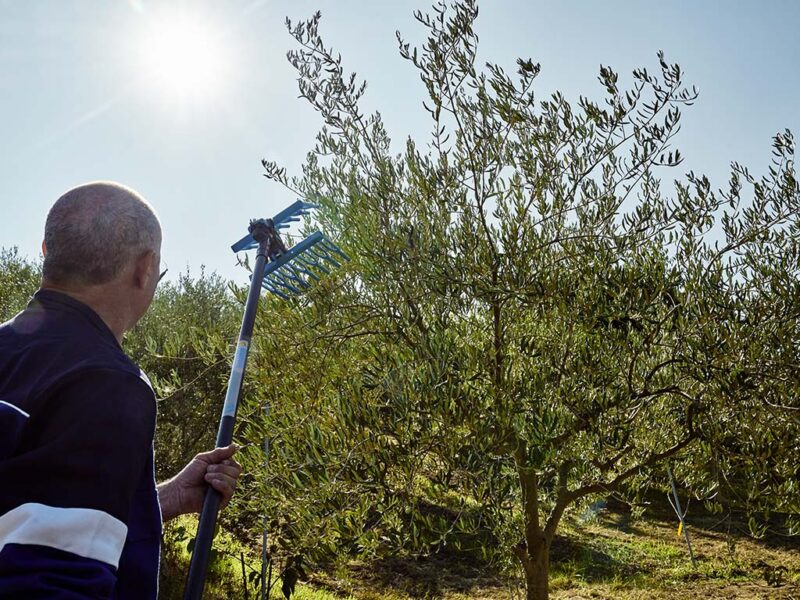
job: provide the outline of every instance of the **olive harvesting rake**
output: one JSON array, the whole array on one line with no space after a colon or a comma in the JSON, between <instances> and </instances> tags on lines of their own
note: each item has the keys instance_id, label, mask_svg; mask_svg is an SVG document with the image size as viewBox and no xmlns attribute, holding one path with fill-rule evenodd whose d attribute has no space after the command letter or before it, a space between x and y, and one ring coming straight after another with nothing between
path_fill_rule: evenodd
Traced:
<instances>
[{"instance_id":1,"label":"olive harvesting rake","mask_svg":"<svg viewBox=\"0 0 800 600\"><path fill-rule=\"evenodd\" d=\"M259 300L262 288L283 299L298 295L309 289L313 283L320 280L320 274L326 274L349 259L339 247L318 231L288 249L278 233L309 213L316 205L299 200L270 219L251 220L247 234L230 248L235 252L257 249L251 281L218 429L216 447L227 447L232 441L235 419ZM201 512L183 600L200 600L203 591L213 537L222 495L208 486Z\"/></svg>"}]
</instances>

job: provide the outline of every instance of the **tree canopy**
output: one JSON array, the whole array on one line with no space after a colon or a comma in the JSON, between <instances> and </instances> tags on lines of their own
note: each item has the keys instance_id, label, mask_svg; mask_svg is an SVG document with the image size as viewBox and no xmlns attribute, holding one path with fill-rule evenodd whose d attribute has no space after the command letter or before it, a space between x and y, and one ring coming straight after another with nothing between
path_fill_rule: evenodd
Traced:
<instances>
[{"instance_id":1,"label":"tree canopy","mask_svg":"<svg viewBox=\"0 0 800 600\"><path fill-rule=\"evenodd\" d=\"M800 197L794 166L794 140L788 130L774 137L772 164L763 178L734 163L727 186L716 190L707 177L688 172L668 192L660 176L683 162L675 143L683 110L698 94L684 85L682 69L659 53L655 70L635 68L627 85L610 66L599 69L603 100L582 97L573 103L557 92L540 101L534 91L539 64L519 58L515 75L496 64L477 65L476 3L466 0L414 15L428 36L421 48L411 47L398 33L399 53L417 70L427 96L423 104L432 122L428 140L408 139L397 153L379 113L364 114L359 106L367 87L320 38L320 13L303 23L286 22L299 47L288 55L297 72L300 92L325 122L300 176L290 178L278 164L264 160L266 175L320 205L320 224L353 258L348 271L293 307L296 315L270 304L261 319L289 318L297 374L316 372L319 384L270 382L276 410L247 435L297 427L264 477L295 501L292 520L274 525L312 554L343 543L362 552L389 545L424 552L460 544L525 572L529 598L547 597L548 550L566 508L604 494L637 494L671 460L681 481L715 506L733 501L762 518L751 523L757 533L771 512L798 515L798 308L798 220ZM265 373L278 366L262 355Z\"/></svg>"}]
</instances>

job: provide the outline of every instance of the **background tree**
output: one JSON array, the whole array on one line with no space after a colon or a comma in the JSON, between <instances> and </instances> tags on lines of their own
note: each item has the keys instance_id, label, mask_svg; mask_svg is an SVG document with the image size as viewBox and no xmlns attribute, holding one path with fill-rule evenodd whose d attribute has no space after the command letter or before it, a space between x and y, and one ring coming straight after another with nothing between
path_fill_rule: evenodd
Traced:
<instances>
[{"instance_id":1,"label":"background tree","mask_svg":"<svg viewBox=\"0 0 800 600\"><path fill-rule=\"evenodd\" d=\"M198 452L213 447L222 403L225 393L233 349L240 319L240 309L226 282L215 274L207 274L202 270L196 278L188 272L179 275L177 282L166 281L160 285L151 307L133 330L126 335L124 346L126 351L141 367L153 383L158 400L158 424L156 434L157 475L160 480L173 476Z\"/></svg>"},{"instance_id":2,"label":"background tree","mask_svg":"<svg viewBox=\"0 0 800 600\"><path fill-rule=\"evenodd\" d=\"M41 265L38 263L19 255L18 248L0 248L0 322L4 322L12 317L26 306L31 297L38 287L41 277Z\"/></svg>"},{"instance_id":3,"label":"background tree","mask_svg":"<svg viewBox=\"0 0 800 600\"><path fill-rule=\"evenodd\" d=\"M417 69L428 96L424 106L433 121L430 139L423 144L407 138L403 152L395 153L379 114L364 115L358 106L366 86L343 70L340 57L324 45L318 31L319 17L288 27L301 48L288 54L298 73L300 91L326 122L299 178L288 179L285 170L265 160L266 175L321 205L320 223L354 257L349 274L296 303L297 318L267 304L261 319L299 319L293 329L308 355L294 357L300 373L324 375L263 388L282 408L263 420L251 417L247 437L273 430L289 432L271 468L283 480L282 493L305 490L294 505L307 516L275 524L282 533L307 548L336 546L346 539L358 552L393 547L424 551L460 544L523 569L529 599L546 598L550 545L566 509L601 494L635 492L669 459L693 466L686 480L703 498L719 498L727 477L735 472L747 480L746 507L798 514L798 405L798 193L790 132L776 135L770 174L758 180L734 164L728 189L715 192L707 178L689 173L667 196L656 173L683 160L673 145L684 107L697 95L684 87L682 70L660 55L657 73L637 68L626 86L608 66L600 69L603 103L581 97L574 105L558 92L538 103L532 90L540 65L520 58L513 77L497 64L477 67L476 3L466 0L414 15L428 33L424 45L414 49L398 35L400 54Z\"/></svg>"}]
</instances>

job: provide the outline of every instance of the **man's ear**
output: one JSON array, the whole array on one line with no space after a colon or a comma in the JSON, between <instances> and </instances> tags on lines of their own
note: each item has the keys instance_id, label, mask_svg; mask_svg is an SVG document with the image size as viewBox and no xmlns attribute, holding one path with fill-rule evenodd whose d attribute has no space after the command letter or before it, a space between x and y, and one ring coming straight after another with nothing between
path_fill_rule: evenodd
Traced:
<instances>
[{"instance_id":1,"label":"man's ear","mask_svg":"<svg viewBox=\"0 0 800 600\"><path fill-rule=\"evenodd\" d=\"M46 242L43 240L41 245L42 255L45 256L46 256L47 253Z\"/></svg>"},{"instance_id":2,"label":"man's ear","mask_svg":"<svg viewBox=\"0 0 800 600\"><path fill-rule=\"evenodd\" d=\"M156 273L157 269L155 261L156 255L154 251L146 251L139 256L136 260L133 273L135 286L142 289L148 288L151 284L152 278L157 277Z\"/></svg>"}]
</instances>

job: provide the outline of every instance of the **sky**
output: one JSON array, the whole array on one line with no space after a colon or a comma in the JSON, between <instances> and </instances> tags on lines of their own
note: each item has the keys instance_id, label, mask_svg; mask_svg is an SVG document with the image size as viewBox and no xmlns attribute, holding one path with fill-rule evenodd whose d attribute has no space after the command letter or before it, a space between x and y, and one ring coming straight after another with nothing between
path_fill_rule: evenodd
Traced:
<instances>
[{"instance_id":1,"label":"sky","mask_svg":"<svg viewBox=\"0 0 800 600\"><path fill-rule=\"evenodd\" d=\"M244 235L250 218L270 217L297 198L263 176L261 158L275 160L297 175L322 123L318 115L298 95L296 77L284 55L295 46L284 25L285 18L304 19L321 9L323 39L342 54L344 67L369 82L363 109L380 111L398 149L408 136L425 141L430 126L421 104L425 92L412 66L398 56L395 30L418 42L422 32L411 13L431 7L427 2L400 0L0 0L0 247L16 247L25 257L38 258L47 210L65 190L91 180L115 180L136 189L153 204L164 226L163 258L172 278L188 269L196 276L202 267L239 282L248 281L229 245ZM639 66L658 71L657 50L664 50L668 60L680 63L688 81L700 90L699 100L684 112L683 128L675 142L686 160L674 177L691 170L708 174L715 186L725 186L730 161L739 161L760 175L769 164L772 136L787 127L800 135L800 36L800 1L637 0L483 0L476 28L480 39L479 62L492 61L512 71L517 57L531 57L543 67L534 89L541 100L560 89L572 101L580 94L600 98L603 91L596 78L601 64L611 66L623 76Z\"/></svg>"}]
</instances>

